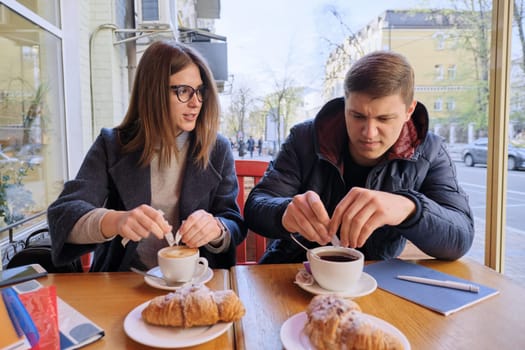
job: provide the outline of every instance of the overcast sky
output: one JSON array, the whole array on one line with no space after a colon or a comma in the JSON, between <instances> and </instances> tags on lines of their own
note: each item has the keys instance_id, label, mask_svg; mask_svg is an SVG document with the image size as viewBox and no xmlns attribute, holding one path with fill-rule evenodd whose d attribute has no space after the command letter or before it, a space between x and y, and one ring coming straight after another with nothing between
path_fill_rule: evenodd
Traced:
<instances>
[{"instance_id":1,"label":"overcast sky","mask_svg":"<svg viewBox=\"0 0 525 350\"><path fill-rule=\"evenodd\" d=\"M429 2L425 0L273 0L256 1L235 0L221 0L221 17L216 23L216 34L227 36L228 50L228 66L229 74L234 76L234 84L247 84L257 90L256 94L261 96L272 89L274 82L285 76L292 77L297 84L320 89L324 73L323 67L330 49L327 39L336 42L341 42L344 36L348 35L349 31L341 26L329 10L330 7L335 8L342 14L344 22L354 33L387 9L402 9L413 8L423 4L427 6ZM448 3L448 0L444 0L440 3Z\"/></svg>"}]
</instances>

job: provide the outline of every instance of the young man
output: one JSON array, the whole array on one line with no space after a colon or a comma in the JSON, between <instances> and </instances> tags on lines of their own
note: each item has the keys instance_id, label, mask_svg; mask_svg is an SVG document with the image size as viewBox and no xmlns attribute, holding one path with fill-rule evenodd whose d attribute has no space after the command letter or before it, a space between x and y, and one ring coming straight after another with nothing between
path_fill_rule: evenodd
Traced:
<instances>
[{"instance_id":1,"label":"young man","mask_svg":"<svg viewBox=\"0 0 525 350\"><path fill-rule=\"evenodd\" d=\"M262 259L262 263L302 262L306 259L304 250L288 237L292 232L309 247L328 244L336 234L343 245L362 250L366 259L386 259L398 256L403 251L407 238L428 255L441 259L458 259L470 249L474 234L473 219L467 196L459 186L454 165L439 136L428 133L428 114L426 108L414 99L414 71L404 57L396 53L380 51L368 54L353 64L344 80L345 96L328 102L313 120L302 123L293 127L277 158L269 167L263 179L251 192L244 209L245 220L250 229L274 240Z\"/></svg>"}]
</instances>

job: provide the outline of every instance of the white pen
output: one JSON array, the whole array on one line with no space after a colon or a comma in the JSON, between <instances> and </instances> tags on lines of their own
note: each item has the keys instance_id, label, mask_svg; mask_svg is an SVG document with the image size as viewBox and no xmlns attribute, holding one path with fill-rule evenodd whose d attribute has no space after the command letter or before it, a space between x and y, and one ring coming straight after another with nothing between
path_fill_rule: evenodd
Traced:
<instances>
[{"instance_id":1,"label":"white pen","mask_svg":"<svg viewBox=\"0 0 525 350\"><path fill-rule=\"evenodd\" d=\"M398 275L396 278L409 281L419 283L443 287L454 289L463 290L475 293L479 293L479 287L471 284L465 283L446 280L441 280L412 276L402 275Z\"/></svg>"}]
</instances>

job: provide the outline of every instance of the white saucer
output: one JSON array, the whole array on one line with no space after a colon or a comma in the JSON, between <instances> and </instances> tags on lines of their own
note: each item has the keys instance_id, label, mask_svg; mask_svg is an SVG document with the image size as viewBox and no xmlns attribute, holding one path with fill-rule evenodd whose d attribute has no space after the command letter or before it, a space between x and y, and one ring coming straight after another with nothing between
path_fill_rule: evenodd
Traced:
<instances>
[{"instance_id":1,"label":"white saucer","mask_svg":"<svg viewBox=\"0 0 525 350\"><path fill-rule=\"evenodd\" d=\"M363 271L359 280L355 286L348 290L344 291L336 292L325 289L321 287L315 282L311 285L304 284L296 282L301 288L313 294L319 295L324 294L334 294L346 298L355 298L367 295L373 292L377 287L377 283L375 279L370 275L364 272Z\"/></svg>"},{"instance_id":2,"label":"white saucer","mask_svg":"<svg viewBox=\"0 0 525 350\"><path fill-rule=\"evenodd\" d=\"M221 335L229 329L233 323L220 323L210 326L205 326L185 328L177 327L168 327L151 325L144 322L141 316L142 311L151 301L147 301L133 309L126 317L124 321L124 331L133 340L141 344L153 347L162 348L176 348L193 346L207 342Z\"/></svg>"},{"instance_id":3,"label":"white saucer","mask_svg":"<svg viewBox=\"0 0 525 350\"><path fill-rule=\"evenodd\" d=\"M307 316L305 312L301 312L292 316L285 321L281 327L280 336L282 342L285 349L290 350L311 350L313 347L309 340L307 335L302 331L307 321ZM404 334L391 324L383 320L368 314L365 315L370 319L380 328L384 331L388 332L398 337L404 346L404 350L410 350L411 348L409 341Z\"/></svg>"},{"instance_id":4,"label":"white saucer","mask_svg":"<svg viewBox=\"0 0 525 350\"><path fill-rule=\"evenodd\" d=\"M211 280L213 276L213 271L208 267L205 273L200 277L189 282L181 282L180 285L170 286L164 285L160 283L156 279L146 276L144 278L145 282L149 285L155 288L166 290L170 290L174 291L190 283L197 284L202 284L207 282ZM159 267L158 266L149 270L148 273L159 277L163 277ZM196 270L196 275L201 274L204 266L199 264Z\"/></svg>"}]
</instances>

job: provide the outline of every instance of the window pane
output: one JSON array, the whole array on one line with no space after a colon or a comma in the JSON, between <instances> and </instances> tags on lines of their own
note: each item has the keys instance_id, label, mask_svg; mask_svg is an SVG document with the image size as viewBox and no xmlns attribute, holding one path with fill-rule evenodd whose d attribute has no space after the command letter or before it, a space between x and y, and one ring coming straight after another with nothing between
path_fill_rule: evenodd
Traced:
<instances>
[{"instance_id":1,"label":"window pane","mask_svg":"<svg viewBox=\"0 0 525 350\"><path fill-rule=\"evenodd\" d=\"M65 177L65 154L63 93L62 60L61 44L60 40L0 4L0 11L5 14L7 20L0 28L0 50L2 54L2 62L0 70L0 172L2 179L0 189L0 229L6 226L45 211L49 203L56 198ZM7 232L3 232L0 238L4 238Z\"/></svg>"},{"instance_id":2,"label":"window pane","mask_svg":"<svg viewBox=\"0 0 525 350\"><path fill-rule=\"evenodd\" d=\"M60 27L60 15L59 0L18 0L19 3L49 22L57 27Z\"/></svg>"},{"instance_id":3,"label":"window pane","mask_svg":"<svg viewBox=\"0 0 525 350\"><path fill-rule=\"evenodd\" d=\"M426 106L430 115L430 130L445 138L456 167L460 184L469 196L475 219L476 241L467 255L484 264L485 236L486 165L486 149L477 151L475 159L467 167L463 151L469 143L488 134L488 101L489 54L492 18L492 1L402 1L388 0L363 3L356 12L353 2L336 1L327 6L320 4L297 7L283 2L268 0L255 13L272 14L272 26L265 24L266 16L240 16L255 10L248 8L241 1L221 3L221 18L217 24L217 32L228 36L229 72L234 78L229 83L228 96L224 97L225 133L236 141L244 134L264 135L266 142L282 142L291 125L301 121L293 118L299 115L305 119L314 117L326 100L343 94L342 81L352 62L366 53L380 49L396 51L406 56L416 69L416 98ZM246 110L238 107L243 87L250 87L249 101L262 100L272 92L271 87L286 84L306 87L301 105L290 111L283 105L282 116L276 117L274 110L266 110L252 102ZM296 19L290 24L289 13ZM296 23L304 23L298 31Z\"/></svg>"},{"instance_id":4,"label":"window pane","mask_svg":"<svg viewBox=\"0 0 525 350\"><path fill-rule=\"evenodd\" d=\"M525 90L525 58L523 54L524 42L522 30L525 23L523 8L524 0L515 0L518 6L514 6L514 17L512 39L512 59L510 86L510 96L509 155L509 168L516 168L508 171L506 213L505 274L525 285L525 263L524 259L525 243L525 226L522 219L525 212Z\"/></svg>"}]
</instances>

